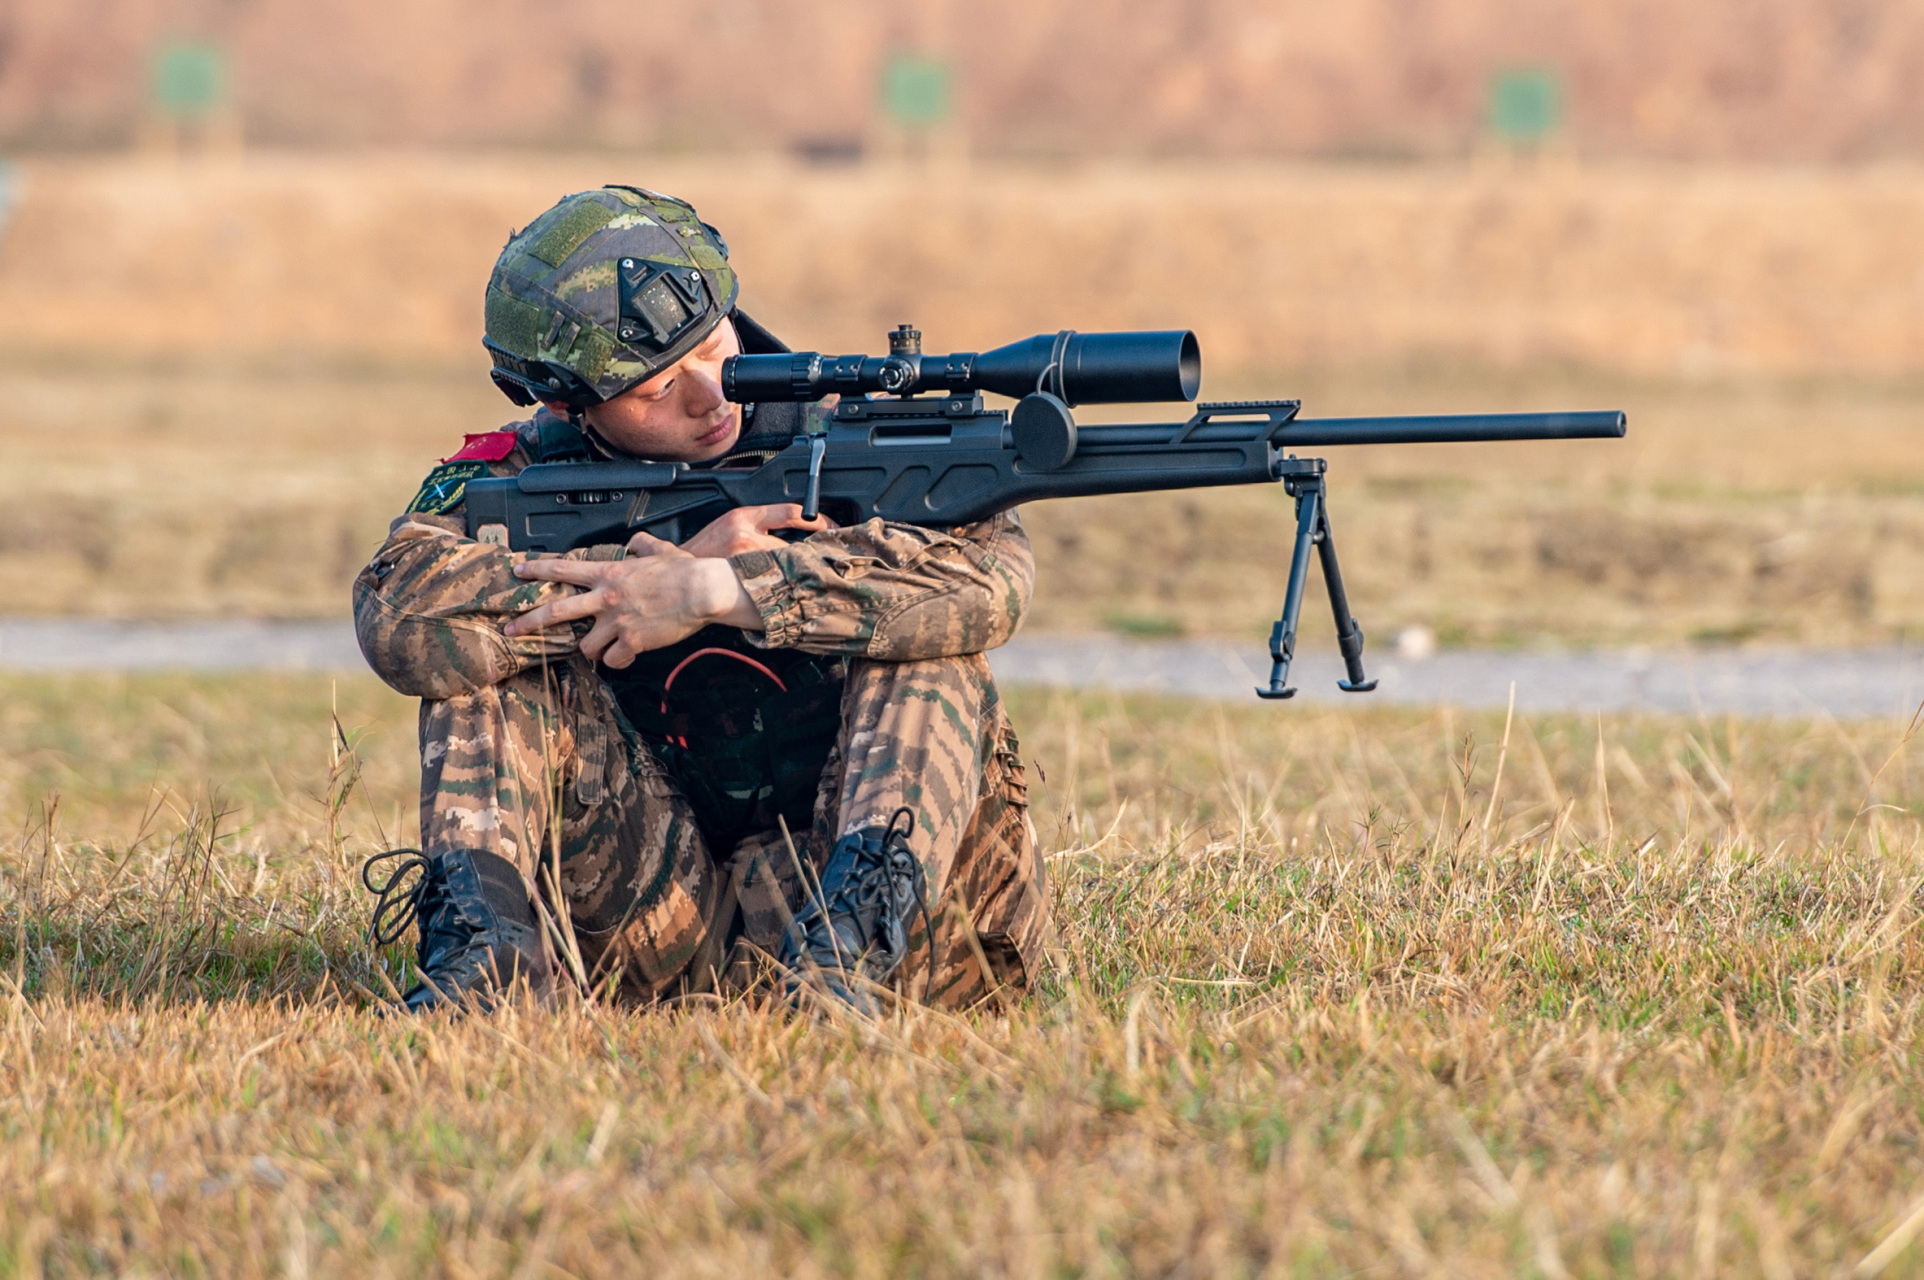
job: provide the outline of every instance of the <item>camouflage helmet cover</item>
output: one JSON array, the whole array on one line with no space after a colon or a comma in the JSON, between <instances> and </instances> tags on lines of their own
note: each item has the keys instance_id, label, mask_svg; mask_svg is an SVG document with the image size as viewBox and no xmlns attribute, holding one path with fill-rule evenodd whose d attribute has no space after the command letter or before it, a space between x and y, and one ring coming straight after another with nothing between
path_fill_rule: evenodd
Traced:
<instances>
[{"instance_id":1,"label":"camouflage helmet cover","mask_svg":"<svg viewBox=\"0 0 1924 1280\"><path fill-rule=\"evenodd\" d=\"M508 241L496 263L486 291L484 344L494 359L493 381L518 405L553 399L578 410L613 397L679 361L697 346L734 307L739 287L723 238L684 201L641 188L612 186L567 196Z\"/></svg>"}]
</instances>

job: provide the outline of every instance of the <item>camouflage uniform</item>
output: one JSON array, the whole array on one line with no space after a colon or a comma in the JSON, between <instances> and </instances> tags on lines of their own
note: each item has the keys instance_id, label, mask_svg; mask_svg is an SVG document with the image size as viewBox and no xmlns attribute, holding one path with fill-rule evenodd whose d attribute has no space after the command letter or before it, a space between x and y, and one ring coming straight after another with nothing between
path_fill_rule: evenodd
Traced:
<instances>
[{"instance_id":1,"label":"camouflage uniform","mask_svg":"<svg viewBox=\"0 0 1924 1280\"><path fill-rule=\"evenodd\" d=\"M915 816L914 850L927 875L934 939L918 917L897 983L953 1008L1031 981L1042 959L1048 922L1046 881L1027 807L1018 743L981 654L1011 636L1030 597L1034 560L1014 513L950 532L872 521L731 561L766 623L758 644L850 658L839 739L821 780L812 832L755 832L727 851L707 849L686 798L620 713L607 686L575 645L586 624L510 639L500 629L506 621L573 588L515 578L511 567L525 556L465 538L461 494L467 478L512 475L573 429L544 411L501 436L470 437L472 458L438 467L354 585L358 638L371 667L398 691L421 698L422 849L486 849L516 864L557 914L564 910L591 978L618 972L624 992L644 1000L704 986L732 970L723 937L739 906L742 938L733 960L770 952L805 893L802 883L841 835L884 824L902 806ZM600 546L570 556L614 559L621 548Z\"/></svg>"}]
</instances>

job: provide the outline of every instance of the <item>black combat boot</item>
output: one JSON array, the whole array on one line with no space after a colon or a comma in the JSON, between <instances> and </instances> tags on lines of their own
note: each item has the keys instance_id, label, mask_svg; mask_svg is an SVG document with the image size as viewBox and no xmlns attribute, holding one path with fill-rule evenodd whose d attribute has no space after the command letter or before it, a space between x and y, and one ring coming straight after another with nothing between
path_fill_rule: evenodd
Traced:
<instances>
[{"instance_id":1,"label":"black combat boot","mask_svg":"<svg viewBox=\"0 0 1924 1280\"><path fill-rule=\"evenodd\" d=\"M850 1008L871 1017L877 1008L866 983L884 983L907 957L910 913L919 907L931 935L924 870L907 845L914 817L907 808L898 810L887 826L844 835L832 850L821 876L819 894L811 896L785 930L779 958L788 971L785 987L791 1002L800 1003L803 991L818 977L824 990Z\"/></svg>"},{"instance_id":2,"label":"black combat boot","mask_svg":"<svg viewBox=\"0 0 1924 1280\"><path fill-rule=\"evenodd\" d=\"M488 851L456 850L425 858L418 850L402 849L375 856L362 869L364 885L379 896L369 932L370 941L381 947L397 941L411 923L419 925L417 964L420 981L403 996L405 1009L416 1013L473 998L485 1008L492 994L524 979L539 998L552 994L552 975L542 947L539 922L520 873L506 860ZM395 856L404 859L378 888L369 876L375 864ZM419 868L421 876L410 888L396 893L401 878Z\"/></svg>"}]
</instances>

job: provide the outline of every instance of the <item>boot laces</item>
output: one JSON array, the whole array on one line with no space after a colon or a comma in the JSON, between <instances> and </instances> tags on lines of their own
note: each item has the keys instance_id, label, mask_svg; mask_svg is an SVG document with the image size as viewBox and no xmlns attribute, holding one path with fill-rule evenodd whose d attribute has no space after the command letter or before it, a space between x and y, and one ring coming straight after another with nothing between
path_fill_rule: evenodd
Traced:
<instances>
[{"instance_id":1,"label":"boot laces","mask_svg":"<svg viewBox=\"0 0 1924 1280\"><path fill-rule=\"evenodd\" d=\"M361 872L364 888L378 897L366 936L373 946L384 947L398 941L422 916L432 877L429 859L417 848L399 848L373 856L364 863ZM380 885L375 885L372 874L376 865L393 859L401 859ZM417 879L403 888L402 883L413 872L420 872Z\"/></svg>"},{"instance_id":2,"label":"boot laces","mask_svg":"<svg viewBox=\"0 0 1924 1280\"><path fill-rule=\"evenodd\" d=\"M363 885L378 897L367 935L376 947L396 943L412 925L419 928L418 951L425 966L434 955L464 947L479 927L447 891L442 878L434 873L433 861L416 848L395 849L369 859L362 867ZM402 859L381 885L373 884L371 870L377 863L396 858ZM402 887L404 878L417 870L421 874L412 884Z\"/></svg>"},{"instance_id":3,"label":"boot laces","mask_svg":"<svg viewBox=\"0 0 1924 1280\"><path fill-rule=\"evenodd\" d=\"M912 877L916 905L922 916L929 948L928 971L925 981L924 1005L932 1001L933 981L937 957L935 933L926 895L925 875L919 874ZM909 835L913 835L915 815L907 806L899 808L892 816L883 836L883 845L886 849L895 835L898 821L904 823L901 835L905 849Z\"/></svg>"},{"instance_id":4,"label":"boot laces","mask_svg":"<svg viewBox=\"0 0 1924 1280\"><path fill-rule=\"evenodd\" d=\"M905 806L894 811L874 852L864 848L857 858L867 874L854 875L845 880L823 904L822 919L826 920L839 911L861 920L863 909L873 907L881 898L884 909L894 909L891 843L899 836L903 843L902 856L914 858L906 849L907 838L913 834L915 818L913 811ZM925 985L924 1004L931 1000L936 962L935 934L925 889L925 876L917 874L910 878L914 894L914 906L920 911L929 943L929 970Z\"/></svg>"}]
</instances>

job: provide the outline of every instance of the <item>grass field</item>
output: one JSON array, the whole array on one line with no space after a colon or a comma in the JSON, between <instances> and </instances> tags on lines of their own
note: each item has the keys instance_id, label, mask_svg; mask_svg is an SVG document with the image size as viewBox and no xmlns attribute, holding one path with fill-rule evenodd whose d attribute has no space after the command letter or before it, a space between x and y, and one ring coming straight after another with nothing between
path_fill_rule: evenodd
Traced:
<instances>
[{"instance_id":1,"label":"grass field","mask_svg":"<svg viewBox=\"0 0 1924 1280\"><path fill-rule=\"evenodd\" d=\"M358 941L366 905L352 875L364 854L410 833L412 708L368 680L9 677L0 682L0 798L18 823L0 913L0 1270L17 1275L966 1274L1904 1275L1921 1273L1924 1012L1917 777L1902 725L1550 717L1235 707L1017 693L1011 706L1035 762L1035 812L1056 886L1062 961L1037 994L1005 1014L908 1013L868 1029L810 1023L744 1004L628 1013L579 1001L451 1023L381 1019L366 1008L386 962Z\"/></svg>"},{"instance_id":2,"label":"grass field","mask_svg":"<svg viewBox=\"0 0 1924 1280\"><path fill-rule=\"evenodd\" d=\"M15 824L0 899L0 1275L1146 1274L1767 1275L1924 1273L1924 966L1918 782L1904 725L1241 707L1015 693L1056 899L1060 960L1030 999L1003 1013L906 1012L874 1027L811 1023L747 1003L629 1012L578 999L461 1022L405 1023L371 1011L403 956L368 951L359 862L412 835L414 709L369 679L0 678L0 815ZM1915 467L1920 319L1912 173L1183 167L984 172L959 189L896 172L680 165L660 179L721 218L772 319L794 338L849 347L911 317L945 350L1056 328L1195 323L1213 354L1205 397L1302 396L1310 414L1624 407L1633 429L1624 442L1335 452L1330 502L1358 613L1375 639L1423 623L1448 644L1887 643L1924 631L1924 483ZM192 169L96 161L39 165L0 259L0 469L12 480L0 558L6 612L108 616L344 616L347 584L433 461L509 414L473 363L478 275L509 223L604 173L605 159L287 158ZM1282 596L1287 500L1275 489L1038 504L1025 512L1040 564L1031 628L1260 636ZM1157 240L1145 209L1186 230Z\"/></svg>"}]
</instances>

